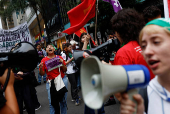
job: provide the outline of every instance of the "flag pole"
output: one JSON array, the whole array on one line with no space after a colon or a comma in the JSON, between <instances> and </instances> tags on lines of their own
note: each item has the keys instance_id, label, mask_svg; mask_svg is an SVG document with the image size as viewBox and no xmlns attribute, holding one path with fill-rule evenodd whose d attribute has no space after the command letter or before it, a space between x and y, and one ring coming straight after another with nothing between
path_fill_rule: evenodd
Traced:
<instances>
[{"instance_id":1,"label":"flag pole","mask_svg":"<svg viewBox=\"0 0 170 114\"><path fill-rule=\"evenodd\" d=\"M96 11L96 16L95 29L95 41L97 44L98 46L97 37L97 20L98 8L98 0L97 0Z\"/></svg>"},{"instance_id":2,"label":"flag pole","mask_svg":"<svg viewBox=\"0 0 170 114\"><path fill-rule=\"evenodd\" d=\"M73 41L75 37L75 33L73 33Z\"/></svg>"},{"instance_id":3,"label":"flag pole","mask_svg":"<svg viewBox=\"0 0 170 114\"><path fill-rule=\"evenodd\" d=\"M164 6L164 12L165 18L169 18L168 3L167 0L163 0Z\"/></svg>"},{"instance_id":4,"label":"flag pole","mask_svg":"<svg viewBox=\"0 0 170 114\"><path fill-rule=\"evenodd\" d=\"M90 34L88 32L87 25L86 28L87 34ZM91 48L91 43L89 39L90 50ZM90 35L90 37L91 37L91 36Z\"/></svg>"}]
</instances>

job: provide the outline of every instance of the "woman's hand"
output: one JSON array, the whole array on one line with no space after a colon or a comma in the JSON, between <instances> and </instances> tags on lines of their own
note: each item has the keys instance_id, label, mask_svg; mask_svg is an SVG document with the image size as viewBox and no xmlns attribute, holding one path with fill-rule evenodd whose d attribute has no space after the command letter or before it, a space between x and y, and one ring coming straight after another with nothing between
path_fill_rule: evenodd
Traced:
<instances>
[{"instance_id":1,"label":"woman's hand","mask_svg":"<svg viewBox=\"0 0 170 114\"><path fill-rule=\"evenodd\" d=\"M109 63L106 63L104 60L100 61L104 64L105 64L111 65L110 61Z\"/></svg>"},{"instance_id":2,"label":"woman's hand","mask_svg":"<svg viewBox=\"0 0 170 114\"><path fill-rule=\"evenodd\" d=\"M60 58L59 62L61 62L64 66L63 62L63 59Z\"/></svg>"},{"instance_id":3,"label":"woman's hand","mask_svg":"<svg viewBox=\"0 0 170 114\"><path fill-rule=\"evenodd\" d=\"M23 78L21 77L23 74L24 73L20 71L16 74L18 75L15 75L15 79L18 80L23 80Z\"/></svg>"},{"instance_id":4,"label":"woman's hand","mask_svg":"<svg viewBox=\"0 0 170 114\"><path fill-rule=\"evenodd\" d=\"M133 101L129 99L129 97L127 93L123 93L125 94L119 94L119 97L121 101L120 100L121 104L121 112L120 110L121 114L133 114L134 113L136 109L135 108L136 105ZM136 114L144 114L144 101L142 97L140 96L142 95L136 94L134 95L133 96L134 100L138 101L137 102L137 109Z\"/></svg>"},{"instance_id":5,"label":"woman's hand","mask_svg":"<svg viewBox=\"0 0 170 114\"><path fill-rule=\"evenodd\" d=\"M73 58L72 56L71 61L74 60L74 56Z\"/></svg>"},{"instance_id":6,"label":"woman's hand","mask_svg":"<svg viewBox=\"0 0 170 114\"><path fill-rule=\"evenodd\" d=\"M38 65L41 70L43 67L43 62Z\"/></svg>"},{"instance_id":7,"label":"woman's hand","mask_svg":"<svg viewBox=\"0 0 170 114\"><path fill-rule=\"evenodd\" d=\"M90 38L90 36L91 35L87 34L85 40L85 42L89 42Z\"/></svg>"},{"instance_id":8,"label":"woman's hand","mask_svg":"<svg viewBox=\"0 0 170 114\"><path fill-rule=\"evenodd\" d=\"M95 46L98 46L98 42L96 40L95 42Z\"/></svg>"}]
</instances>

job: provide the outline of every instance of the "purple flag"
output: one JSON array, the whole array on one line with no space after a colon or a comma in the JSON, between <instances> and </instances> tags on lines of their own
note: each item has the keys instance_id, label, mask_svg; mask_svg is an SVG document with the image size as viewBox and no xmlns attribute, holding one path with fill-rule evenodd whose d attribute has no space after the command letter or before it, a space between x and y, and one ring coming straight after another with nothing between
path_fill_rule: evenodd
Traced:
<instances>
[{"instance_id":1,"label":"purple flag","mask_svg":"<svg viewBox=\"0 0 170 114\"><path fill-rule=\"evenodd\" d=\"M116 13L120 10L122 9L122 8L118 0L104 0L102 1L108 2L112 5L114 10Z\"/></svg>"}]
</instances>

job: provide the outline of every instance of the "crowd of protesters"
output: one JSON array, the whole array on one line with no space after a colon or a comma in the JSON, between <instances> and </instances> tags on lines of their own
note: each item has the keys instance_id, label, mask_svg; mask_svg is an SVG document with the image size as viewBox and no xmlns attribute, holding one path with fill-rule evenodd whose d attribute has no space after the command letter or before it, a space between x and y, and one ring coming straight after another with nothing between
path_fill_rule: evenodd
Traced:
<instances>
[{"instance_id":1,"label":"crowd of protesters","mask_svg":"<svg viewBox=\"0 0 170 114\"><path fill-rule=\"evenodd\" d=\"M138 94L133 96L137 103L137 114L143 114L144 112L150 114L164 114L169 112L170 100L170 84L169 86L170 81L168 76L170 75L169 71L170 67L169 62L170 53L168 48L170 43L170 19L161 18L161 12L158 8L154 6L150 6L143 10L143 15L139 13L133 9L123 9L118 12L112 17L111 22L113 29L108 34L108 40L113 39L118 39L120 43L120 48L117 52L113 51L110 55L110 60L108 64L104 61L100 61L104 64L115 65L122 65L141 64L145 66L149 69L151 80L148 86L147 85L146 93L148 97L148 103L143 96ZM48 96L50 110L50 114L66 114L69 109L67 105L67 101L68 81L70 82L71 88L71 96L72 100L77 107L81 102L81 96L79 96L79 91L81 90L80 73L80 68L77 67L74 59L73 54L75 50L89 50L98 46L93 44L89 34L87 33L82 33L78 41L72 40L69 42L62 44L62 50L57 49L53 44L49 44L43 49L40 44L37 44L36 47L39 57L37 66L38 70L38 82L36 78L34 71L30 72L27 76L21 77L25 74L21 70L16 68L14 69L17 74L10 74L15 76L15 81L11 77L9 87L14 84L14 90L9 92L8 87L5 93L5 98L0 95L0 99L3 103L0 103L0 113L2 113L8 109L9 113L12 112L15 114L23 114L23 110L25 110L30 114L35 114L35 110L38 110L41 106L38 100L37 93L35 87L41 84L41 80L43 76L43 81L46 85ZM121 105L121 114L132 114L135 110L135 103L131 101L126 93L118 93L111 96L105 104L98 110L98 114L105 114L104 106L112 105L117 103L115 99L117 98ZM56 67L53 69L49 69L49 64L47 64L47 61L53 60L57 59L61 66ZM84 107L84 114L95 114L95 111L86 105ZM58 81L61 81L64 88L59 88L55 85L57 85ZM12 92L13 97L17 96L11 100L8 95L6 95ZM3 86L4 82L2 77L0 77L0 82ZM11 104L15 105L15 110L11 105ZM12 100L14 103L9 104ZM18 102L15 104L16 100ZM153 105L157 104L158 106Z\"/></svg>"}]
</instances>

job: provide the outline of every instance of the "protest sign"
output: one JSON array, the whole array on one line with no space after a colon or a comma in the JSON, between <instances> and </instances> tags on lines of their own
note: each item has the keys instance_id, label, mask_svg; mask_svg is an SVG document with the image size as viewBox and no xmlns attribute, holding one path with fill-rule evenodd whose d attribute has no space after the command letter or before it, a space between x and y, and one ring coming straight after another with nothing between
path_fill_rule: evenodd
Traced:
<instances>
[{"instance_id":1,"label":"protest sign","mask_svg":"<svg viewBox=\"0 0 170 114\"><path fill-rule=\"evenodd\" d=\"M0 29L0 52L9 52L11 48L15 46L15 44L20 42L22 41L26 41L32 43L32 42L29 30L27 24L28 23L24 23L20 25L11 29L7 30Z\"/></svg>"},{"instance_id":2,"label":"protest sign","mask_svg":"<svg viewBox=\"0 0 170 114\"><path fill-rule=\"evenodd\" d=\"M48 71L50 71L63 65L61 64L63 63L59 62L60 58L58 56L56 57L51 59L45 62L46 66Z\"/></svg>"}]
</instances>

